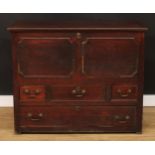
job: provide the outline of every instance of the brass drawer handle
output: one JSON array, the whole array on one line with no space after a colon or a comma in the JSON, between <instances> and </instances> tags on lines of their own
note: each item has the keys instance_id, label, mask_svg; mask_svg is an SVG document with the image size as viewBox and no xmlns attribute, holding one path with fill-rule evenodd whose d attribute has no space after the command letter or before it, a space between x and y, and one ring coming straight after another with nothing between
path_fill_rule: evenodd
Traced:
<instances>
[{"instance_id":1,"label":"brass drawer handle","mask_svg":"<svg viewBox=\"0 0 155 155\"><path fill-rule=\"evenodd\" d=\"M130 118L129 114L128 116L127 114L125 117L126 120L129 120Z\"/></svg>"},{"instance_id":2,"label":"brass drawer handle","mask_svg":"<svg viewBox=\"0 0 155 155\"><path fill-rule=\"evenodd\" d=\"M72 90L72 94L77 97L83 97L85 95L86 91L85 89L80 89L82 88L78 86L77 88L76 86L76 88Z\"/></svg>"},{"instance_id":3,"label":"brass drawer handle","mask_svg":"<svg viewBox=\"0 0 155 155\"><path fill-rule=\"evenodd\" d=\"M120 116L119 115L115 115L114 118L115 120L119 120L120 118Z\"/></svg>"},{"instance_id":4,"label":"brass drawer handle","mask_svg":"<svg viewBox=\"0 0 155 155\"><path fill-rule=\"evenodd\" d=\"M83 38L82 37L82 34L78 32L76 34L76 38L79 39Z\"/></svg>"},{"instance_id":5,"label":"brass drawer handle","mask_svg":"<svg viewBox=\"0 0 155 155\"><path fill-rule=\"evenodd\" d=\"M32 90L26 88L26 89L23 90L23 92L27 95L33 96L32 97L32 98L35 97L35 96L40 94L41 92L41 90L40 89Z\"/></svg>"},{"instance_id":6,"label":"brass drawer handle","mask_svg":"<svg viewBox=\"0 0 155 155\"><path fill-rule=\"evenodd\" d=\"M30 118L32 122L33 121L40 121L40 118Z\"/></svg>"},{"instance_id":7,"label":"brass drawer handle","mask_svg":"<svg viewBox=\"0 0 155 155\"><path fill-rule=\"evenodd\" d=\"M124 93L119 89L118 88L117 93L119 93L120 96L124 98L128 97L132 92L131 88L130 90L129 88L126 93Z\"/></svg>"},{"instance_id":8,"label":"brass drawer handle","mask_svg":"<svg viewBox=\"0 0 155 155\"><path fill-rule=\"evenodd\" d=\"M26 94L30 94L30 90L28 89L24 89L23 93L24 92Z\"/></svg>"},{"instance_id":9,"label":"brass drawer handle","mask_svg":"<svg viewBox=\"0 0 155 155\"><path fill-rule=\"evenodd\" d=\"M129 120L131 117L128 115L122 116L118 115L114 115L114 119L116 120L123 121Z\"/></svg>"},{"instance_id":10,"label":"brass drawer handle","mask_svg":"<svg viewBox=\"0 0 155 155\"><path fill-rule=\"evenodd\" d=\"M35 116L34 117L32 113L28 113L27 115L29 119L30 118L31 121L40 121L42 119L43 115L44 114L40 113L39 114Z\"/></svg>"},{"instance_id":11,"label":"brass drawer handle","mask_svg":"<svg viewBox=\"0 0 155 155\"><path fill-rule=\"evenodd\" d=\"M35 92L36 95L38 95L42 92L41 91L40 89L36 89Z\"/></svg>"}]
</instances>

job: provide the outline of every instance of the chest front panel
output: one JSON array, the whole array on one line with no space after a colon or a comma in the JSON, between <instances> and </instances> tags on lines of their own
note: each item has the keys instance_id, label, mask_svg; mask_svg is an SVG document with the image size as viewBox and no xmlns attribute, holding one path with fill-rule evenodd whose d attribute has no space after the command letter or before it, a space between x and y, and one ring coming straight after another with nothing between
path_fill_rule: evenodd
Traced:
<instances>
[{"instance_id":1,"label":"chest front panel","mask_svg":"<svg viewBox=\"0 0 155 155\"><path fill-rule=\"evenodd\" d=\"M143 84L143 50L144 36L143 31L107 30L85 30L76 29L72 30L47 30L15 32L13 36L13 54L14 76L14 89L15 111L15 127L18 132L31 132L33 133L42 132L40 133L49 132L55 133L70 132L140 132L142 125L142 106Z\"/></svg>"}]
</instances>

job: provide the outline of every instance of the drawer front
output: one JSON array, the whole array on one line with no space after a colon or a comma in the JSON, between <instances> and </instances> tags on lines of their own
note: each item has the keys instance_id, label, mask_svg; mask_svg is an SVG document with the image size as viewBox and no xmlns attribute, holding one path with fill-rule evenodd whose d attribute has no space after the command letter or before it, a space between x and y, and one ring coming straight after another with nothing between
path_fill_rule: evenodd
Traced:
<instances>
[{"instance_id":1,"label":"drawer front","mask_svg":"<svg viewBox=\"0 0 155 155\"><path fill-rule=\"evenodd\" d=\"M65 86L67 87L62 86L58 87L60 86L53 86L52 89L52 93L51 100L101 100L103 101L105 97L105 92L104 87L98 86L88 86L82 85L84 86Z\"/></svg>"},{"instance_id":2,"label":"drawer front","mask_svg":"<svg viewBox=\"0 0 155 155\"><path fill-rule=\"evenodd\" d=\"M138 97L138 93L137 86L135 85L121 84L117 84L119 85L114 85L112 88L112 101L119 101L117 100L122 101L126 101L124 100L129 101L136 101Z\"/></svg>"},{"instance_id":3,"label":"drawer front","mask_svg":"<svg viewBox=\"0 0 155 155\"><path fill-rule=\"evenodd\" d=\"M20 127L23 132L44 132L48 131L55 132L106 132L135 132L136 130L136 111L135 107L130 106L122 107L124 106L119 107L99 106L70 106L62 107L58 106L54 106L52 107L21 107L20 112Z\"/></svg>"},{"instance_id":4,"label":"drawer front","mask_svg":"<svg viewBox=\"0 0 155 155\"><path fill-rule=\"evenodd\" d=\"M45 88L44 86L34 85L30 85L26 86L22 86L20 89L20 101L24 102L29 101L33 101L40 102L45 101L46 94L45 93Z\"/></svg>"}]
</instances>

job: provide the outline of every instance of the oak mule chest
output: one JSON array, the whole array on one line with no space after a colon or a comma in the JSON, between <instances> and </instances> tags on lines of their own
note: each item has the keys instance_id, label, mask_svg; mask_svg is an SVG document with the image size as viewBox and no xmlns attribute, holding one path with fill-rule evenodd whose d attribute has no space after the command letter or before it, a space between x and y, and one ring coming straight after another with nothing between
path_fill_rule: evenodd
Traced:
<instances>
[{"instance_id":1,"label":"oak mule chest","mask_svg":"<svg viewBox=\"0 0 155 155\"><path fill-rule=\"evenodd\" d=\"M148 29L136 23L129 22L123 23L101 22L57 22L53 23L37 22L20 22L13 25L8 28L12 35L12 39L14 91L14 102L15 124L15 128L18 133L82 133L127 132L141 132L142 128L143 85L144 53L143 47L144 45L144 32Z\"/></svg>"}]
</instances>

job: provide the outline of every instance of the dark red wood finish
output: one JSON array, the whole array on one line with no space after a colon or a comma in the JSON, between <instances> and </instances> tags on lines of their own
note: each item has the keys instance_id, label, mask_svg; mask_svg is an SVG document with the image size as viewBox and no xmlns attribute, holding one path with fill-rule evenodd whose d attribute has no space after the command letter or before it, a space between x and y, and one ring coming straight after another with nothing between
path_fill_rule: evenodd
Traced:
<instances>
[{"instance_id":1,"label":"dark red wood finish","mask_svg":"<svg viewBox=\"0 0 155 155\"><path fill-rule=\"evenodd\" d=\"M58 23L51 24L41 23L18 23L7 29L12 32L12 37L14 80L15 127L17 132L30 133L49 132L53 133L96 132L141 132L142 126L143 74L144 66L143 62L144 56L144 31L148 29L133 23L114 23L100 22L91 24L78 22L80 23L66 23L62 24Z\"/></svg>"}]
</instances>

